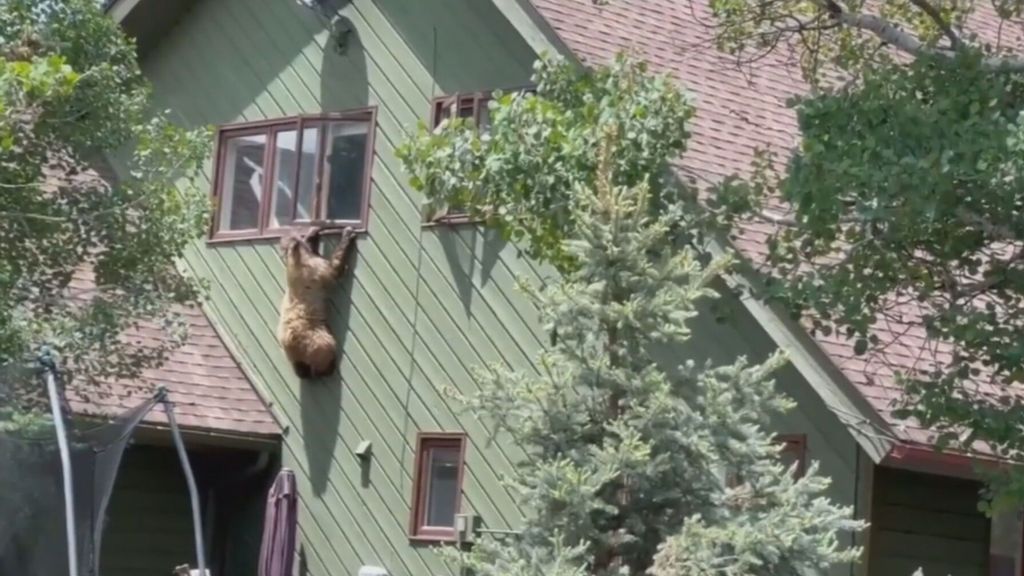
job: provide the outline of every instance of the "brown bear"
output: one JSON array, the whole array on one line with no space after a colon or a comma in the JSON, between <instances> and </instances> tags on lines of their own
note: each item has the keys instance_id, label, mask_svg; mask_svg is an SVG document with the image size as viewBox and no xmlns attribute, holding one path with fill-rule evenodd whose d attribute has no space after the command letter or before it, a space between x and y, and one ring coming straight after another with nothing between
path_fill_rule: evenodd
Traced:
<instances>
[{"instance_id":1,"label":"brown bear","mask_svg":"<svg viewBox=\"0 0 1024 576\"><path fill-rule=\"evenodd\" d=\"M323 377L334 372L336 365L336 342L328 323L328 307L329 291L347 271L347 255L355 236L354 231L350 227L345 229L329 260L316 253L309 241L322 231L318 228L313 228L303 237L292 235L283 239L282 246L286 268L286 291L281 304L278 332L278 339L294 369L297 376L304 379Z\"/></svg>"}]
</instances>

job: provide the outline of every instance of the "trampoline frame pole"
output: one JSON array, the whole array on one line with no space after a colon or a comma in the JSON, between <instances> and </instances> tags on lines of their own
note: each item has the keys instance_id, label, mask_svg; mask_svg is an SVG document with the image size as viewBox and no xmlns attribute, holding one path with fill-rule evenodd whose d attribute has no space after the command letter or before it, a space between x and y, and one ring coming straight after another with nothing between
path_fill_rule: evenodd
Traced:
<instances>
[{"instance_id":1,"label":"trampoline frame pole","mask_svg":"<svg viewBox=\"0 0 1024 576\"><path fill-rule=\"evenodd\" d=\"M192 515L198 567L200 576L207 576L205 562L205 556L204 543L200 510L200 503L197 486L182 437L174 416L173 403L164 398L162 403L167 416L178 455L185 475L191 501Z\"/></svg>"},{"instance_id":2,"label":"trampoline frame pole","mask_svg":"<svg viewBox=\"0 0 1024 576\"><path fill-rule=\"evenodd\" d=\"M57 388L56 379L52 367L46 367L46 381L51 407L51 412L57 437L63 475L63 485L65 502L66 527L69 576L78 576L78 563L77 540L75 525L73 482L69 447Z\"/></svg>"}]
</instances>

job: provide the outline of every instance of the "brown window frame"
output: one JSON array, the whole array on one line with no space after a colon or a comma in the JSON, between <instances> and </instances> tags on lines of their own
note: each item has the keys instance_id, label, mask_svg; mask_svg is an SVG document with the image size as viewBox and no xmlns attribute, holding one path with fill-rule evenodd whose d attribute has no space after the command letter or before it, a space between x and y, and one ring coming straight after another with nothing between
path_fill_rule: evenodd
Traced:
<instances>
[{"instance_id":1,"label":"brown window frame","mask_svg":"<svg viewBox=\"0 0 1024 576\"><path fill-rule=\"evenodd\" d=\"M362 121L368 124L359 220L329 220L315 217L300 224L304 227L317 225L329 232L351 226L358 232L365 232L368 222L377 119L376 106L336 112L298 115L248 122L220 125L216 132L216 149L214 155L214 174L211 193L213 205L208 238L208 243L215 243L254 239L279 238L295 228L294 224L271 227L272 206L274 186L265 184L274 182L276 168L275 159L277 134L283 131L296 130L297 146L302 146L303 131L311 124L344 121ZM265 168L264 187L260 200L257 228L242 230L219 230L224 188L225 165L228 139L248 135L266 135L266 141L263 162ZM327 130L320 130L314 183L313 214L319 215L324 206L328 183L324 177L324 160L322 156L327 135ZM294 216L298 199L298 194L292 200L292 212ZM296 189L301 170L296 170Z\"/></svg>"},{"instance_id":2,"label":"brown window frame","mask_svg":"<svg viewBox=\"0 0 1024 576\"><path fill-rule=\"evenodd\" d=\"M792 452L796 453L797 466L795 478L802 478L806 471L807 441L806 434L786 434L784 435L778 435L773 439L779 443L785 444L785 447L780 451L780 455L787 452Z\"/></svg>"},{"instance_id":3,"label":"brown window frame","mask_svg":"<svg viewBox=\"0 0 1024 576\"><path fill-rule=\"evenodd\" d=\"M426 526L427 499L429 487L429 451L436 449L456 449L458 453L458 461L457 492L455 504L456 515L460 513L462 504L466 449L468 442L467 434L460 432L419 432L417 436L413 488L409 527L409 537L411 541L428 542L452 542L456 540L456 526L448 527Z\"/></svg>"},{"instance_id":4,"label":"brown window frame","mask_svg":"<svg viewBox=\"0 0 1024 576\"><path fill-rule=\"evenodd\" d=\"M481 115L481 111L487 109L488 104L493 98L494 93L499 90L486 90L474 92L458 92L437 97L431 99L430 129L435 130L444 120L453 117L445 111L454 107L460 109L473 109L472 118L475 124L479 126ZM481 223L482 219L470 217L468 213L455 211L425 222L425 225L442 225L475 224ZM532 85L500 90L502 92L532 93L536 91L536 87Z\"/></svg>"}]
</instances>

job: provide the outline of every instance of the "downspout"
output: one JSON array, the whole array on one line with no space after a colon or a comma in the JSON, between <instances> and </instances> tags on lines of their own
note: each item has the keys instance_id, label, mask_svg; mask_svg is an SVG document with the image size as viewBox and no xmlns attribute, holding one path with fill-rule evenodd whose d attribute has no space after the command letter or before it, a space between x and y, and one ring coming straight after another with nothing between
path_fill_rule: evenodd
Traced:
<instances>
[{"instance_id":1,"label":"downspout","mask_svg":"<svg viewBox=\"0 0 1024 576\"><path fill-rule=\"evenodd\" d=\"M239 482L261 473L266 470L270 462L270 453L266 450L262 450L259 454L256 462L251 466L241 472L232 482Z\"/></svg>"}]
</instances>

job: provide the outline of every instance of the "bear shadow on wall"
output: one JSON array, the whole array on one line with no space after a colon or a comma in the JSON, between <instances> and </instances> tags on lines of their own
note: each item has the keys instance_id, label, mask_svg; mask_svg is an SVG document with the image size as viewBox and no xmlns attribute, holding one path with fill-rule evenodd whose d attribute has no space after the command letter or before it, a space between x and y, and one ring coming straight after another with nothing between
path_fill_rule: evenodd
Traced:
<instances>
[{"instance_id":1,"label":"bear shadow on wall","mask_svg":"<svg viewBox=\"0 0 1024 576\"><path fill-rule=\"evenodd\" d=\"M354 262L355 233L347 228L334 245L325 242L322 250L329 258L318 255L310 240L320 232L314 228L305 238L291 237L284 242L287 289L282 305L278 338L299 379L302 429L311 485L318 496L325 492L339 432L339 425L342 406L342 390L339 364L344 361L340 354L346 341L353 275L350 271Z\"/></svg>"}]
</instances>

